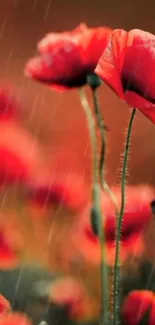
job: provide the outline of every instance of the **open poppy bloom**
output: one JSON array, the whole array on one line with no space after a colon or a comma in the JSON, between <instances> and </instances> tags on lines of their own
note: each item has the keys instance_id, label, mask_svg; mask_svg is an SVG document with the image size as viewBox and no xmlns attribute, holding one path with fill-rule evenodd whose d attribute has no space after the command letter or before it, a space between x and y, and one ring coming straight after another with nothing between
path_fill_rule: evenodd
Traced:
<instances>
[{"instance_id":1,"label":"open poppy bloom","mask_svg":"<svg viewBox=\"0 0 155 325\"><path fill-rule=\"evenodd\" d=\"M143 324L150 325L154 325L155 323L155 296L153 292L146 290L135 290L130 293L125 299L121 310L122 320L128 325L137 325L141 324L141 321L143 321ZM142 320L146 319L146 321Z\"/></svg>"},{"instance_id":2,"label":"open poppy bloom","mask_svg":"<svg viewBox=\"0 0 155 325\"><path fill-rule=\"evenodd\" d=\"M121 263L125 262L129 255L134 256L140 256L146 250L146 244L144 238L148 228L153 219L151 211L150 204L154 194L152 189L146 186L139 186L135 187L129 186L126 189L126 200L124 216L122 230L121 238L120 259ZM73 239L77 247L80 251L83 256L92 263L99 264L101 256L100 249L100 245L98 237L93 232L90 222L90 206L83 211L83 227L77 231L75 238L73 234ZM102 210L104 214L105 220L105 236L106 240L105 242L107 254L107 263L110 265L114 265L116 249L116 219L114 207L112 203L107 194L103 193L102 196ZM118 206L120 209L121 199L120 187L115 187L113 191L118 201ZM149 246L154 237L147 236L150 240L147 249L149 252Z\"/></svg>"},{"instance_id":3,"label":"open poppy bloom","mask_svg":"<svg viewBox=\"0 0 155 325\"><path fill-rule=\"evenodd\" d=\"M155 76L154 72L155 62L155 35L149 33L141 30L135 29L128 32L121 29L115 29L113 32L107 48L103 53L95 70L95 73L112 88L119 97L127 102L130 107L138 109L154 123L155 123Z\"/></svg>"},{"instance_id":4,"label":"open poppy bloom","mask_svg":"<svg viewBox=\"0 0 155 325\"><path fill-rule=\"evenodd\" d=\"M39 56L29 60L26 65L25 72L26 75L48 85L49 87L63 90L69 88L79 87L86 84L88 75L93 73L99 59L107 44L112 31L109 27L88 28L85 24L81 24L73 30L60 33L48 33L38 44Z\"/></svg>"}]
</instances>

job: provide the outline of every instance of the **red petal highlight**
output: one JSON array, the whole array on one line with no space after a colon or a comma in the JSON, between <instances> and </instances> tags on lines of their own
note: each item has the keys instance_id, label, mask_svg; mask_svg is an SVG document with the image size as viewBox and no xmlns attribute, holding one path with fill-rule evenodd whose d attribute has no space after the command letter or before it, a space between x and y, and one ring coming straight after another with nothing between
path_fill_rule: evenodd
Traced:
<instances>
[{"instance_id":1,"label":"red petal highlight","mask_svg":"<svg viewBox=\"0 0 155 325\"><path fill-rule=\"evenodd\" d=\"M141 291L134 291L129 294L125 300L122 307L122 317L126 324L129 325L139 325L139 323L142 319L146 312L152 307L153 303L154 296L153 292L145 290ZM150 322L149 325L151 325Z\"/></svg>"},{"instance_id":2,"label":"red petal highlight","mask_svg":"<svg viewBox=\"0 0 155 325\"><path fill-rule=\"evenodd\" d=\"M132 91L126 91L125 94L125 99L129 106L133 108L134 107L140 110L142 114L143 114L148 118L155 124L155 104L153 104L149 101L141 96Z\"/></svg>"},{"instance_id":3,"label":"red petal highlight","mask_svg":"<svg viewBox=\"0 0 155 325\"><path fill-rule=\"evenodd\" d=\"M121 78L121 72L123 64L124 58L124 54L126 46L127 38L127 32L123 30L118 29L113 32L108 44L99 61L95 70L95 73L106 83L112 88L121 99L124 99L123 88L122 89Z\"/></svg>"}]
</instances>

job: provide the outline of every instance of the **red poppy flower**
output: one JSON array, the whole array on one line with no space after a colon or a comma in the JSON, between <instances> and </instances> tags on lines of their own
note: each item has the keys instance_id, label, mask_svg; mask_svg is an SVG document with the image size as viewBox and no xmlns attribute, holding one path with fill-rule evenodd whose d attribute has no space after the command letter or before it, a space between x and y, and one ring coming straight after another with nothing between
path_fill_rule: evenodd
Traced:
<instances>
[{"instance_id":1,"label":"red poppy flower","mask_svg":"<svg viewBox=\"0 0 155 325\"><path fill-rule=\"evenodd\" d=\"M121 310L122 318L125 322L126 325L139 325L146 315L147 315L147 317L148 321L146 321L146 325L154 325L155 323L155 296L153 292L146 290L136 290L138 291L133 291L126 297Z\"/></svg>"},{"instance_id":2,"label":"red poppy flower","mask_svg":"<svg viewBox=\"0 0 155 325\"><path fill-rule=\"evenodd\" d=\"M128 186L126 190L126 194L127 198L126 202L125 209L121 239L121 243L120 256L122 264L126 260L129 254L139 256L144 253L144 249L145 243L144 244L145 231L152 221L153 220L150 205L150 203L154 195L153 190L146 186L138 186L136 187ZM90 224L90 206L83 211L83 226L81 222L81 229L78 229L75 238L72 239L81 253L87 259L92 263L100 263L100 246L98 237L94 234ZM106 244L108 264L113 265L115 260L116 234L116 220L114 207L112 203L104 192L102 195L102 210L104 214L105 218L105 228ZM121 198L120 189L121 188L117 187L113 189L118 201L118 205L120 208ZM149 251L149 247L150 241L147 248ZM151 237L151 240L155 239Z\"/></svg>"},{"instance_id":3,"label":"red poppy flower","mask_svg":"<svg viewBox=\"0 0 155 325\"><path fill-rule=\"evenodd\" d=\"M155 60L155 35L149 33L141 30L135 29L128 32L122 29L118 29L113 31L111 38L107 47L99 61L99 62L95 70L96 74L108 84L116 93L121 99L126 100L130 107L138 109L154 123L155 123L155 76L154 72Z\"/></svg>"},{"instance_id":4,"label":"red poppy flower","mask_svg":"<svg viewBox=\"0 0 155 325\"><path fill-rule=\"evenodd\" d=\"M44 177L39 177L35 179L30 180L27 184L28 190L28 195L31 200L32 201L36 202L40 205L53 205L57 206L61 205L69 210L75 211L79 211L83 208L85 204L87 199L86 186L83 181L79 177L79 175L73 174L68 174L65 172L58 171L60 172L53 172L54 174L52 176L48 174Z\"/></svg>"},{"instance_id":5,"label":"red poppy flower","mask_svg":"<svg viewBox=\"0 0 155 325\"><path fill-rule=\"evenodd\" d=\"M63 90L64 89L78 87L85 85L87 80L86 81L88 75L93 73L99 59L103 51L107 44L112 31L108 27L88 28L85 24L81 24L73 30L60 33L48 33L38 44L39 56L32 59L27 63L25 70L26 75L46 84L51 87Z\"/></svg>"},{"instance_id":6,"label":"red poppy flower","mask_svg":"<svg viewBox=\"0 0 155 325\"><path fill-rule=\"evenodd\" d=\"M72 173L68 174L65 168L62 170L58 169L58 171L54 169L50 173L37 175L36 178L30 177L25 185L26 187L27 205L26 207L28 216L31 218L31 227L33 227L33 238L35 238L35 242L38 243L37 248L39 247L39 252L45 254L46 251L46 261L52 270L68 270L70 267L69 261L74 257L75 249L72 243L70 233L73 232L76 234L76 230L78 225L81 221L79 217L80 215L79 211L81 211L87 202L87 187L79 175L79 174Z\"/></svg>"},{"instance_id":7,"label":"red poppy flower","mask_svg":"<svg viewBox=\"0 0 155 325\"><path fill-rule=\"evenodd\" d=\"M31 325L31 322L26 316L19 313L10 313L2 315L1 314L0 321L0 325Z\"/></svg>"}]
</instances>

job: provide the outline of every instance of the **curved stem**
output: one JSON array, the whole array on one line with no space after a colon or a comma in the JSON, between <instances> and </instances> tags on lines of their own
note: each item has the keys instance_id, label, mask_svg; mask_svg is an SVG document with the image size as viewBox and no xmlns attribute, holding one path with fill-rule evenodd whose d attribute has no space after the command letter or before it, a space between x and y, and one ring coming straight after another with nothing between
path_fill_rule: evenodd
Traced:
<instances>
[{"instance_id":1,"label":"curved stem","mask_svg":"<svg viewBox=\"0 0 155 325\"><path fill-rule=\"evenodd\" d=\"M105 158L106 142L106 138L105 133L106 127L104 123L103 119L100 112L98 100L97 93L97 88L93 88L95 89L92 89L93 93L94 109L97 121L98 126L100 130L101 138L101 151L99 165L99 171L101 184L105 183L104 182L104 166Z\"/></svg>"},{"instance_id":2,"label":"curved stem","mask_svg":"<svg viewBox=\"0 0 155 325\"><path fill-rule=\"evenodd\" d=\"M89 133L91 142L93 158L93 182L92 201L93 208L94 206L96 210L98 228L99 230L99 236L101 252L101 261L100 265L101 273L101 324L106 325L104 324L108 324L109 318L109 287L108 268L106 264L105 238L104 229L104 219L105 219L101 211L101 188L99 182L99 170L98 155L97 140L95 128L95 121L88 102L83 89L80 89L80 95L81 103L82 105L86 116L89 129Z\"/></svg>"},{"instance_id":3,"label":"curved stem","mask_svg":"<svg viewBox=\"0 0 155 325\"><path fill-rule=\"evenodd\" d=\"M116 254L115 258L114 275L114 324L117 325L120 323L119 317L120 311L120 265L119 258L120 246L121 232L123 219L125 203L125 193L126 175L128 160L128 156L131 136L133 123L136 111L136 109L133 109L131 115L128 127L124 155L122 171L121 182L121 206L117 225L116 244Z\"/></svg>"},{"instance_id":4,"label":"curved stem","mask_svg":"<svg viewBox=\"0 0 155 325\"><path fill-rule=\"evenodd\" d=\"M107 193L111 200L114 205L115 209L116 216L120 215L119 214L119 211L117 207L117 202L116 198L114 194L111 190L109 186L105 180L104 173L105 156L106 150L106 133L105 135L106 130L106 126L104 123L103 116L102 118L99 106L97 92L97 88L93 88L92 91L93 93L94 109L97 121L98 126L100 130L101 138L101 151L99 165L99 173L101 185L104 191Z\"/></svg>"},{"instance_id":5,"label":"curved stem","mask_svg":"<svg viewBox=\"0 0 155 325\"><path fill-rule=\"evenodd\" d=\"M81 87L79 90L79 91L81 103L86 117L88 126L90 139L92 150L93 168L92 175L93 173L93 184L97 184L98 182L98 172L99 168L98 159L98 154L97 141L95 129L95 123L91 109L89 106L89 104L84 91Z\"/></svg>"}]
</instances>

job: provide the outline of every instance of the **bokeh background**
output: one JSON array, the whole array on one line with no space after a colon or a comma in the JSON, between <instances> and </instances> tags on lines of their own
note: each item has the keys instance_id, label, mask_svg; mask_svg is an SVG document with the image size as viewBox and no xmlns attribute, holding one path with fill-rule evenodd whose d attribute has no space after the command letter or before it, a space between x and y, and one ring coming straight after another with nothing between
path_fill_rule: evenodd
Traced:
<instances>
[{"instance_id":1,"label":"bokeh background","mask_svg":"<svg viewBox=\"0 0 155 325\"><path fill-rule=\"evenodd\" d=\"M155 4L154 0L132 0L128 1L122 0L22 0L0 0L0 80L8 80L14 84L19 90L24 103L24 121L26 124L39 139L44 148L44 154L52 159L58 155L62 150L66 155L66 163L71 169L82 172L87 179L90 180L91 166L90 162L91 160L89 140L85 118L80 103L77 91L72 91L64 93L56 93L48 89L44 86L34 81L29 80L25 77L23 72L25 63L36 52L36 44L48 31L59 31L75 28L80 22L84 22L90 26L108 25L114 28L124 28L128 30L134 28L139 28L155 33L155 21L154 16L155 8ZM110 127L108 133L107 170L107 178L111 184L119 182L121 162L121 153L123 149L126 130L129 114L129 110L125 103L120 101L107 86L103 85L100 91L100 101L106 124ZM155 185L155 126L138 112L133 132L130 156L129 175L128 181L135 184L141 182L147 182Z\"/></svg>"}]
</instances>

